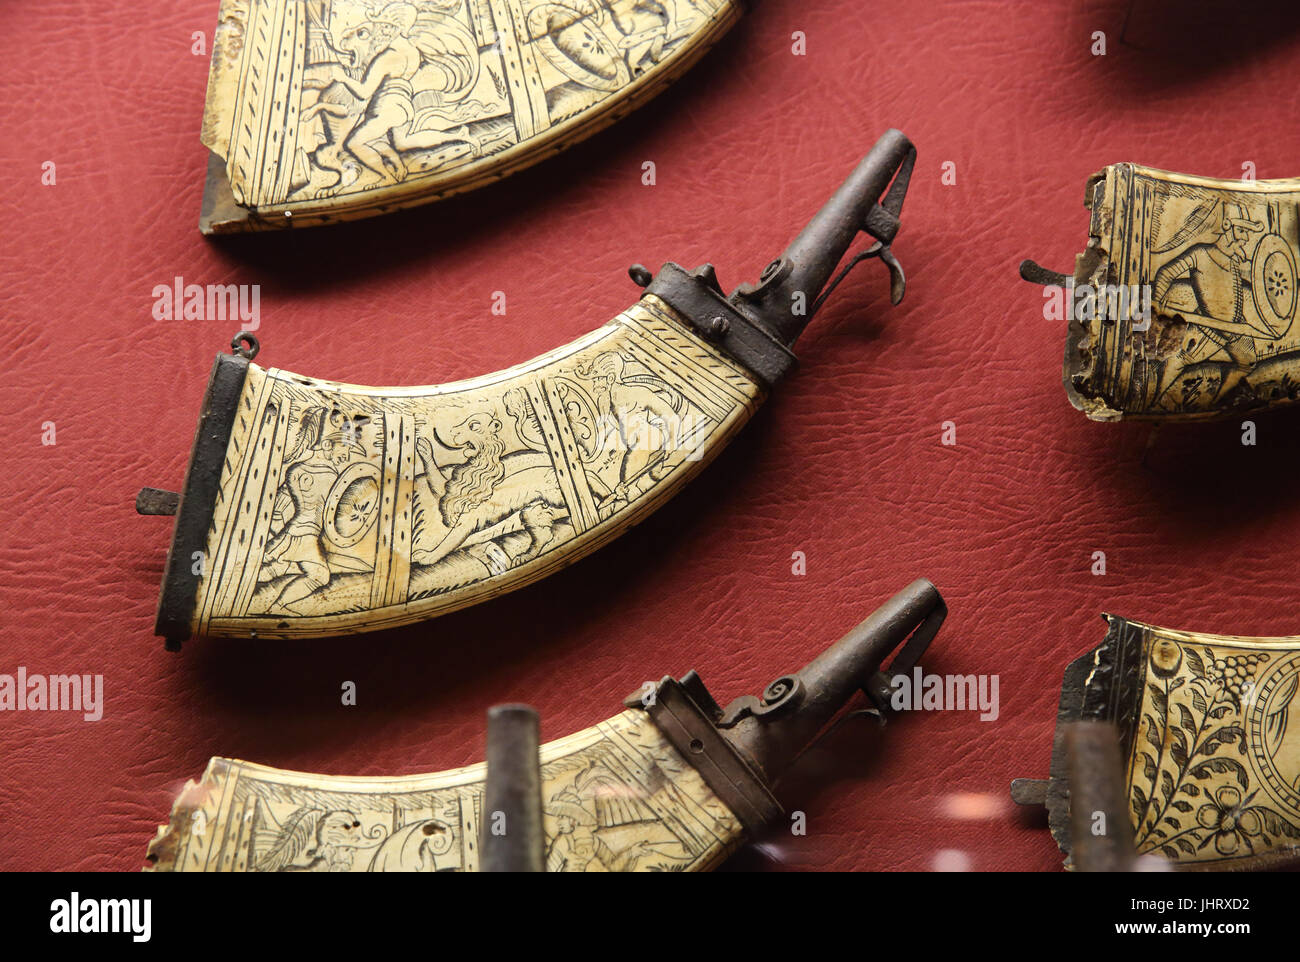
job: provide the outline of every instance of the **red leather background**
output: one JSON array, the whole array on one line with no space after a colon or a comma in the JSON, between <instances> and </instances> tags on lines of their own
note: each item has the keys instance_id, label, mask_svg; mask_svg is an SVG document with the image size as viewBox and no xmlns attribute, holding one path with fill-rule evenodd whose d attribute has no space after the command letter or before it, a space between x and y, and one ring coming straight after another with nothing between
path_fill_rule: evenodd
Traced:
<instances>
[{"instance_id":1,"label":"red leather background","mask_svg":"<svg viewBox=\"0 0 1300 962\"><path fill-rule=\"evenodd\" d=\"M971 713L915 713L877 735L865 723L840 730L780 793L809 819L805 838L777 830L737 857L734 866L836 869L1058 869L1061 860L1047 832L1005 800L1013 776L1046 774L1061 670L1102 638L1101 611L1197 630L1257 634L1294 632L1295 547L1300 535L1294 413L1259 418L1259 446L1241 447L1239 423L1163 430L1144 460L1149 427L1093 425L1069 407L1060 385L1063 325L1043 320L1040 293L1015 274L1024 255L1067 270L1086 239L1085 177L1117 160L1233 178L1251 161L1261 178L1300 175L1300 126L1295 121L1300 18L1290 4L1099 0L1071 3L766 0L680 84L626 122L531 172L441 205L342 227L207 241L196 230L207 153L198 142L208 59L190 54L192 32L215 27L217 0L94 6L52 0L3 7L5 132L0 141L0 310L4 325L0 574L0 672L103 673L107 708L98 724L62 713L0 713L0 868L135 870L180 786L216 752L288 768L345 774L397 774L450 768L481 758L484 710L496 701L524 700L539 708L548 740L603 719L643 680L697 668L720 700L751 692L803 662L917 575L942 588L953 612L926 665L931 671L998 674L1002 716L984 724ZM521 361L593 329L637 297L626 265L715 261L726 287L757 276L888 125L903 128L921 151L896 250L911 279L905 304L891 310L883 270L868 264L843 286L797 347L804 364L722 459L655 519L596 556L537 587L409 630L317 643L197 642L168 655L151 630L171 520L134 515L137 488L180 486L207 371L236 329L231 323L153 320L152 287L172 281L262 284L261 364L366 384L428 383L463 378ZM342 681L358 683L358 707L339 705ZM658 186L641 186L642 161L657 162ZM494 290L508 293L508 316L490 315ZM807 32L808 56L791 55L792 31ZM44 160L57 162L57 186L39 184ZM1108 575L1091 575L1092 552L1106 551ZM1107 32L1107 56L1089 54L1096 30ZM946 420L957 423L957 446L939 444ZM793 551L807 553L807 576L791 574ZM57 444L41 445L42 422L56 422ZM956 164L957 185L941 185L942 162Z\"/></svg>"}]
</instances>

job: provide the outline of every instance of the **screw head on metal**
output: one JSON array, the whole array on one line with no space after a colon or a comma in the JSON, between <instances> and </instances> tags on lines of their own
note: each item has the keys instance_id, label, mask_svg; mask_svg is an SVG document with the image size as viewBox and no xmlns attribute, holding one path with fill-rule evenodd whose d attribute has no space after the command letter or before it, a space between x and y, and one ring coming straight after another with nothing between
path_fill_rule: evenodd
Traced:
<instances>
[{"instance_id":1,"label":"screw head on metal","mask_svg":"<svg viewBox=\"0 0 1300 962\"><path fill-rule=\"evenodd\" d=\"M728 320L719 314L708 319L703 326L702 333L707 337L711 339L719 339L726 335L729 330L730 325Z\"/></svg>"}]
</instances>

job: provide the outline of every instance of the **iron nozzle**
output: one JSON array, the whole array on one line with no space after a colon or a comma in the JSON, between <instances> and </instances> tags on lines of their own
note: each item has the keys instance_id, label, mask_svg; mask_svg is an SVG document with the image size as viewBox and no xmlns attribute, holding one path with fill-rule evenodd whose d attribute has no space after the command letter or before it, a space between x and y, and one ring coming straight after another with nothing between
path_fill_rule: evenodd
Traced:
<instances>
[{"instance_id":1,"label":"iron nozzle","mask_svg":"<svg viewBox=\"0 0 1300 962\"><path fill-rule=\"evenodd\" d=\"M916 155L915 147L902 132L892 129L886 132L821 210L812 219L780 257L765 268L757 284L741 284L729 299L734 308L771 332L785 347L791 347L828 296L853 267L867 258L880 257L891 274L891 302L900 303L905 290L905 276L891 250ZM860 231L876 239L873 245L855 256L832 281L832 275ZM798 302L805 304L802 311L794 309Z\"/></svg>"},{"instance_id":2,"label":"iron nozzle","mask_svg":"<svg viewBox=\"0 0 1300 962\"><path fill-rule=\"evenodd\" d=\"M922 578L909 585L872 613L869 617L797 673L781 677L767 687L761 697L745 696L728 704L717 724L730 744L752 763L770 786L806 748L811 745L858 690L864 691L880 715L888 711L891 677L910 672L937 633L946 616L947 606L935 585ZM887 670L881 667L886 659L896 652Z\"/></svg>"},{"instance_id":3,"label":"iron nozzle","mask_svg":"<svg viewBox=\"0 0 1300 962\"><path fill-rule=\"evenodd\" d=\"M903 298L906 278L891 249L917 152L903 133L891 129L881 138L844 183L778 259L768 264L756 284L743 284L726 297L712 263L689 270L669 261L653 279L644 265L632 265L630 276L646 293L664 303L701 338L743 365L766 389L776 385L798 364L791 347L828 297L853 268L866 259L878 258L890 268L892 301L896 304ZM845 267L834 273L860 231L874 237L875 243L848 259Z\"/></svg>"},{"instance_id":4,"label":"iron nozzle","mask_svg":"<svg viewBox=\"0 0 1300 962\"><path fill-rule=\"evenodd\" d=\"M679 680L667 675L649 691L635 691L624 701L628 708L645 710L668 742L696 768L698 774L748 831L756 831L780 815L782 808L770 789L793 761L819 737L858 689L863 691L874 705L874 714L883 715L888 709L893 675L910 673L944 621L948 609L936 587L922 578L898 593L852 631L796 673L778 678L759 697L744 696L721 708L695 671L688 672ZM888 669L882 664L893 653Z\"/></svg>"}]
</instances>

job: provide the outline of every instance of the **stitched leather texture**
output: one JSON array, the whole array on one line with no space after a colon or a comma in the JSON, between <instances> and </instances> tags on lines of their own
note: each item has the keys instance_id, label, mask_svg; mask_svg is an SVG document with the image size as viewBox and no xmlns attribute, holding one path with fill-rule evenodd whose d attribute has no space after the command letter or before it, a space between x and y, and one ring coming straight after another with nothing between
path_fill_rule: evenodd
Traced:
<instances>
[{"instance_id":1,"label":"stitched leather texture","mask_svg":"<svg viewBox=\"0 0 1300 962\"><path fill-rule=\"evenodd\" d=\"M1294 411L1258 418L1258 445L1242 446L1240 422L1165 428L1090 423L1068 405L1060 383L1064 322L1043 320L1043 294L1016 276L1025 255L1067 272L1087 238L1084 179L1118 160L1220 177L1300 175L1294 86L1277 82L1300 68L1300 20L1290 7L1116 0L1070 3L767 0L665 96L589 142L493 187L414 211L326 229L203 240L196 227L207 157L198 140L208 65L190 49L199 30L210 48L216 2L142 3L9 5L0 16L8 52L0 72L12 103L0 149L0 311L7 337L0 425L6 453L0 569L0 672L103 674L104 719L86 723L77 712L0 712L0 868L134 870L181 786L215 753L297 770L374 775L436 771L481 759L486 708L510 700L535 705L547 740L604 720L644 681L696 669L723 703L798 667L918 575L933 579L952 611L925 664L929 672L998 675L1001 713L991 722L970 711L911 712L882 729L856 718L811 752L776 794L808 823L804 836L779 825L731 860L734 869L1058 870L1061 858L1042 824L1007 800L1012 777L1047 775L1061 671L1103 637L1102 611L1183 629L1260 635L1296 632L1294 546L1300 538ZM795 349L803 364L719 461L657 516L592 557L532 588L417 627L329 642L193 642L169 655L151 632L171 520L134 514L139 487L179 488L211 359L239 328L229 320L155 320L156 284L260 284L260 364L359 384L421 384L455 380L519 363L593 329L637 298L627 265L715 262L725 287L756 278L889 125L911 136L920 155L894 249L909 276L907 299L891 309L884 269L868 261L836 292ZM343 682L356 682L356 707L341 705ZM42 185L43 162L55 162L55 184Z\"/></svg>"}]
</instances>

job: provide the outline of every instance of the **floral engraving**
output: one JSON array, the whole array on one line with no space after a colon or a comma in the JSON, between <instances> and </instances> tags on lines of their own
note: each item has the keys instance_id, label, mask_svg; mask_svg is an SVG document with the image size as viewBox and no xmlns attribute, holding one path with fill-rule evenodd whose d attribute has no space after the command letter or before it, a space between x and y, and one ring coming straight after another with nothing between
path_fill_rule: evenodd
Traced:
<instances>
[{"instance_id":1,"label":"floral engraving","mask_svg":"<svg viewBox=\"0 0 1300 962\"><path fill-rule=\"evenodd\" d=\"M1300 827L1274 807L1252 774L1244 716L1256 693L1256 677L1270 662L1269 652L1179 642L1157 635L1148 647L1148 673L1130 773L1130 800L1138 854L1157 854L1179 861L1250 857L1264 853L1288 839L1300 839Z\"/></svg>"}]
</instances>

